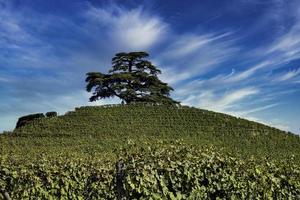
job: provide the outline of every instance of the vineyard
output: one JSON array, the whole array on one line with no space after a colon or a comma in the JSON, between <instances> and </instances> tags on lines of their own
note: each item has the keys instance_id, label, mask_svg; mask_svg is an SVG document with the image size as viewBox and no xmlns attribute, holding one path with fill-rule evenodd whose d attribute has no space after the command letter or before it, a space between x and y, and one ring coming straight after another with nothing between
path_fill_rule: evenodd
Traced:
<instances>
[{"instance_id":1,"label":"vineyard","mask_svg":"<svg viewBox=\"0 0 300 200\"><path fill-rule=\"evenodd\" d=\"M70 199L154 199L289 199L300 199L300 140L299 136L257 123L223 114L184 106L158 106L141 104L139 105L110 105L94 107L81 107L58 117L39 119L10 133L0 135L0 200L6 193L13 199Z\"/></svg>"}]
</instances>

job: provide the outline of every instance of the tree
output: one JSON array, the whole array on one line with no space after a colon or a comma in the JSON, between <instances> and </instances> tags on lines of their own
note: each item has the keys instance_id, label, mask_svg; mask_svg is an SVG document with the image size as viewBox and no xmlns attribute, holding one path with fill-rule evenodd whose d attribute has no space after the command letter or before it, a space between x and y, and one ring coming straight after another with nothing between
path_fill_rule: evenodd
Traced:
<instances>
[{"instance_id":1,"label":"tree","mask_svg":"<svg viewBox=\"0 0 300 200\"><path fill-rule=\"evenodd\" d=\"M86 80L87 84L86 89L88 92L92 92L92 96L90 97L90 101L95 101L97 100L116 96L123 100L127 104L139 102L146 102L162 104L170 104L172 105L180 103L170 98L170 92L174 89L159 79L157 75L162 72L154 66L151 62L145 59L149 54L145 52L132 52L128 53L119 53L115 55L112 60L112 68L107 75L99 72L90 72L86 74L87 76Z\"/></svg>"}]
</instances>

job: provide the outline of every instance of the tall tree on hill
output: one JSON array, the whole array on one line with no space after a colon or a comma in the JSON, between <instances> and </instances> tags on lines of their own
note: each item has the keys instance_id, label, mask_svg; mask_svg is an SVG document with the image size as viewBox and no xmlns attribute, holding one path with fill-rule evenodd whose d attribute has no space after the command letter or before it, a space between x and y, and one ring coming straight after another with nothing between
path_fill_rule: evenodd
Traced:
<instances>
[{"instance_id":1,"label":"tall tree on hill","mask_svg":"<svg viewBox=\"0 0 300 200\"><path fill-rule=\"evenodd\" d=\"M87 84L86 89L89 92L93 91L90 101L95 101L97 100L116 96L123 100L128 104L136 102L145 102L174 105L180 103L170 98L170 92L174 89L159 79L157 75L161 73L161 71L149 61L144 59L150 55L145 52L132 52L128 53L119 53L115 55L112 60L112 68L107 75L99 72L90 72L86 74L87 76L86 80Z\"/></svg>"}]
</instances>

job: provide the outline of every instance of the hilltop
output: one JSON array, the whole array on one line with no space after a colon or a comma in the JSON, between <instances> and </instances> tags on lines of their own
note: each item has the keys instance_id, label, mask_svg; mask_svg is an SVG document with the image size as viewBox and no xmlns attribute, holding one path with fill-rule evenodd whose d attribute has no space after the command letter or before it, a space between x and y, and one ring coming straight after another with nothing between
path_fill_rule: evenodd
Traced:
<instances>
[{"instance_id":1,"label":"hilltop","mask_svg":"<svg viewBox=\"0 0 300 200\"><path fill-rule=\"evenodd\" d=\"M159 138L165 140L171 140L180 139L196 145L203 145L210 144L219 145L237 151L245 151L259 154L263 153L273 155L276 153L284 155L293 153L294 155L298 154L300 140L298 136L278 129L254 122L224 114L186 106L154 106L143 104L138 104L134 105L113 105L81 107L69 112L62 116L37 120L30 124L14 131L14 136L31 137L63 137L67 136L94 137L99 137L115 139L128 138L133 139L148 138Z\"/></svg>"},{"instance_id":2,"label":"hilltop","mask_svg":"<svg viewBox=\"0 0 300 200\"><path fill-rule=\"evenodd\" d=\"M1 167L7 169L0 171L0 175L7 178L0 181L0 187L5 188L15 197L22 197L31 186L24 182L31 181L42 191L53 191L45 193L45 198L56 196L67 198L74 194L78 196L87 195L109 199L115 197L115 163L121 160L130 166L134 166L143 178L138 180L136 175L130 175L124 186L128 197L146 197L154 192L154 180L159 181L159 177L150 174L161 168L171 169L170 173L163 173L162 176L179 177L180 170L191 170L190 166L198 167L200 171L193 172L190 176L198 179L212 177L218 174L219 178L209 184L213 180L207 179L208 183L191 184L189 191L179 186L174 187L167 181L165 195L162 188L155 190L159 198L174 196L180 199L176 191L187 198L189 193L197 191L201 185L206 188L201 198L232 197L242 198L242 193L246 199L250 193L257 197L263 197L274 183L265 182L262 173L266 177L275 178L279 182L271 195L289 195L294 197L300 194L300 174L299 170L300 158L300 141L299 136L289 133L258 123L220 113L184 106L165 106L141 104L134 105L112 105L89 107L81 107L69 112L62 116L38 119L29 124L17 129L11 133L0 136L1 148L0 157ZM22 182L27 186L20 189L12 185L11 181ZM226 179L230 187L219 185L222 177ZM211 164L217 168L213 171L202 174ZM227 174L237 180L236 184L227 178ZM176 182L187 181L186 177L181 177ZM63 196L59 188L63 188L67 196ZM258 185L252 187L248 185L251 181ZM26 173L31 173L31 177L38 177L38 181L32 178ZM143 173L147 173L150 180L146 179ZM79 186L78 184L86 185L89 189ZM33 194L42 195L36 191L32 191ZM59 177L55 178L55 173L59 173ZM103 195L112 190L108 196ZM143 192L143 187L149 190ZM282 188L288 188L284 193ZM273 167L275 171L268 171ZM209 187L216 188L210 191ZM237 191L234 194L228 191ZM17 195L22 190L22 195ZM260 187L264 188L261 192Z\"/></svg>"}]
</instances>

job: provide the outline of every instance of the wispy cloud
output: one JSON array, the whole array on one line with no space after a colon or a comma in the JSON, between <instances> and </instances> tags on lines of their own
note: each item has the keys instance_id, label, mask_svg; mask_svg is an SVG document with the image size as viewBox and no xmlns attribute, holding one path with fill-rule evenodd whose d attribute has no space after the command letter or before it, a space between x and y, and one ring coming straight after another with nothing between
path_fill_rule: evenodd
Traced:
<instances>
[{"instance_id":1,"label":"wispy cloud","mask_svg":"<svg viewBox=\"0 0 300 200\"><path fill-rule=\"evenodd\" d=\"M292 61L293 60L300 58L300 41L299 37L300 31L300 6L299 1L291 1L289 5L288 2L285 7L288 7L289 9L282 10L279 16L280 20L281 19L283 14L288 15L290 20L289 20L292 25L290 25L287 29L287 25L283 32L279 37L275 38L272 44L267 48L265 52L270 55L273 56L274 59L276 56L279 63ZM283 4L283 1L279 0L278 3ZM284 23L286 22L281 22Z\"/></svg>"},{"instance_id":2,"label":"wispy cloud","mask_svg":"<svg viewBox=\"0 0 300 200\"><path fill-rule=\"evenodd\" d=\"M162 75L162 79L172 84L176 84L186 79L190 79L204 74L214 70L222 64L224 64L236 53L240 50L239 46L235 45L235 40L231 38L233 32L227 32L220 34L204 34L194 35L188 34L179 36L175 34L173 36L174 40L176 37L176 42L174 43L170 40L170 45L161 53L157 62L164 67L163 68L164 75Z\"/></svg>"},{"instance_id":3,"label":"wispy cloud","mask_svg":"<svg viewBox=\"0 0 300 200\"><path fill-rule=\"evenodd\" d=\"M204 87L209 87L213 86L221 88L222 86L226 86L227 87L238 82L247 82L247 79L251 78L259 69L262 69L268 67L272 65L272 62L267 60L268 61L263 61L260 63L259 63L252 67L250 67L244 71L238 72L234 69L233 68L230 74L219 74L211 78L207 79L202 79L197 83L201 83L203 86Z\"/></svg>"},{"instance_id":4,"label":"wispy cloud","mask_svg":"<svg viewBox=\"0 0 300 200\"><path fill-rule=\"evenodd\" d=\"M298 21L290 30L289 32L285 34L278 38L270 48L267 53L279 52L284 53L284 54L287 58L290 57L294 58L295 56L299 56L299 52L300 48L299 49L300 40L298 36L299 36L300 30L300 24Z\"/></svg>"},{"instance_id":5,"label":"wispy cloud","mask_svg":"<svg viewBox=\"0 0 300 200\"><path fill-rule=\"evenodd\" d=\"M159 18L160 17L148 15L147 12L144 12L143 8L136 8L129 10L123 8L115 5L111 5L110 7L101 8L97 8L92 6L90 8L86 13L87 17L91 18L97 21L99 26L105 27L105 31L110 35L111 42L115 43L124 48L132 50L136 50L147 49L151 47L161 40L165 35L169 26Z\"/></svg>"},{"instance_id":6,"label":"wispy cloud","mask_svg":"<svg viewBox=\"0 0 300 200\"><path fill-rule=\"evenodd\" d=\"M260 69L271 65L272 63L272 62L267 60L257 64L253 67L251 67L248 69L242 72L238 73L233 73L230 75L224 78L223 79L224 82L238 82L246 79L250 77L255 74L256 71Z\"/></svg>"},{"instance_id":7,"label":"wispy cloud","mask_svg":"<svg viewBox=\"0 0 300 200\"><path fill-rule=\"evenodd\" d=\"M235 103L245 98L253 95L258 93L259 91L258 89L254 88L243 88L238 90L230 92L226 94L219 100L217 100L217 104L214 105L218 105L221 109L222 110L224 110L229 107L232 107L234 103ZM212 107L214 106L213 104Z\"/></svg>"},{"instance_id":8,"label":"wispy cloud","mask_svg":"<svg viewBox=\"0 0 300 200\"><path fill-rule=\"evenodd\" d=\"M250 109L250 108L245 109L240 111L230 111L230 114L241 117L246 117L246 119L249 115L250 114L263 111L274 107L279 105L278 103L274 103L272 104L266 105Z\"/></svg>"},{"instance_id":9,"label":"wispy cloud","mask_svg":"<svg viewBox=\"0 0 300 200\"><path fill-rule=\"evenodd\" d=\"M297 69L288 71L289 72L281 73L278 75L277 76L274 80L275 81L280 81L278 82L286 81L290 79L294 78L300 74L300 68Z\"/></svg>"},{"instance_id":10,"label":"wispy cloud","mask_svg":"<svg viewBox=\"0 0 300 200\"><path fill-rule=\"evenodd\" d=\"M210 90L203 91L200 95L188 95L186 99L182 100L184 104L193 105L211 110L222 112L229 112L231 107L232 108L239 104L237 103L239 102L259 93L259 89L255 88L251 87L253 88L242 88L226 92L222 94L222 93L216 91Z\"/></svg>"},{"instance_id":11,"label":"wispy cloud","mask_svg":"<svg viewBox=\"0 0 300 200\"><path fill-rule=\"evenodd\" d=\"M175 42L170 45L164 53L163 56L168 57L179 59L184 56L187 56L193 53L201 51L201 49L207 47L207 45L212 44L213 41L219 40L219 41L223 39L227 36L232 35L230 34L232 33L228 32L227 33L219 34L195 35L185 35L177 37Z\"/></svg>"}]
</instances>

